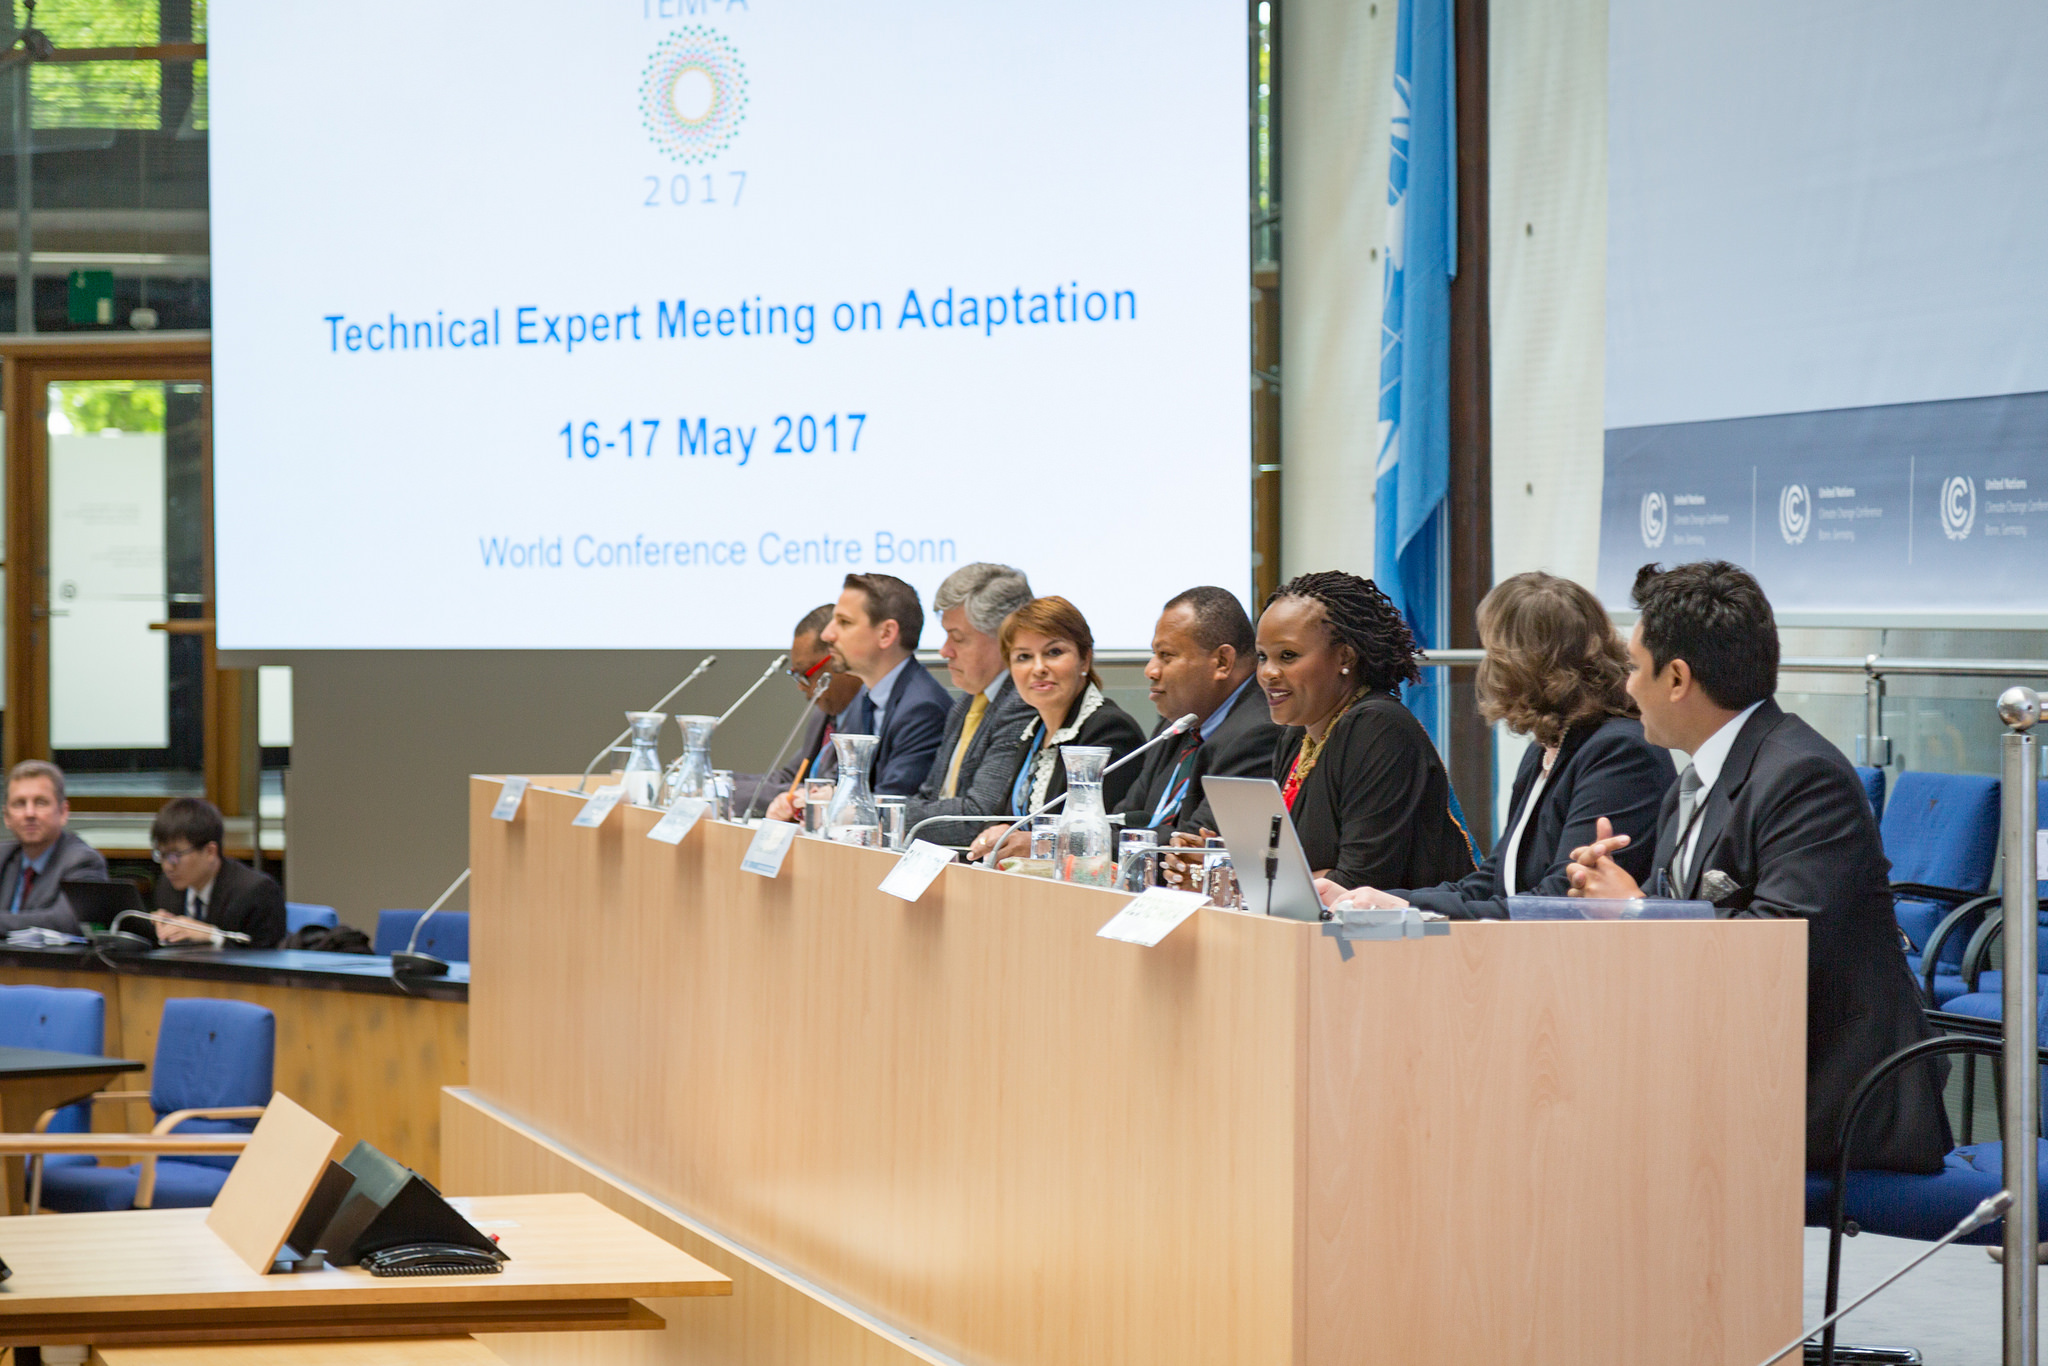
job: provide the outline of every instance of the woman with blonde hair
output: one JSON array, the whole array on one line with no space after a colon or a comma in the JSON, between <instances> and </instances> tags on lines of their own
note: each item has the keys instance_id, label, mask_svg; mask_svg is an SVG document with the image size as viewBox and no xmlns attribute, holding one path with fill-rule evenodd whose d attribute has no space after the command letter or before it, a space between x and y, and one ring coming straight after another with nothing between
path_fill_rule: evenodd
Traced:
<instances>
[{"instance_id":1,"label":"woman with blonde hair","mask_svg":"<svg viewBox=\"0 0 2048 1366\"><path fill-rule=\"evenodd\" d=\"M1589 590L1572 581L1536 571L1506 579L1491 590L1478 608L1478 628L1486 655L1479 667L1476 688L1481 715L1531 739L1512 789L1503 837L1485 863L1461 879L1418 890L1322 887L1326 902L1370 906L1412 905L1462 919L1505 918L1509 895L1565 896L1570 850L1594 841L1596 821L1604 816L1632 839L1620 856L1638 860L1629 871L1640 881L1647 880L1659 807L1676 774L1669 752L1648 743L1624 687L1629 671L1628 655L1605 610Z\"/></svg>"}]
</instances>

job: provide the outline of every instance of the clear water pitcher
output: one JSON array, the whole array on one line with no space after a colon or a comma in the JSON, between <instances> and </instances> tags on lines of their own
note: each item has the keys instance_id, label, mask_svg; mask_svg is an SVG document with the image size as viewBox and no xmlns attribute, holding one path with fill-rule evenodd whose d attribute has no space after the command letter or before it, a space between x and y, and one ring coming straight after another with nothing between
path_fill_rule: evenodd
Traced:
<instances>
[{"instance_id":1,"label":"clear water pitcher","mask_svg":"<svg viewBox=\"0 0 2048 1366\"><path fill-rule=\"evenodd\" d=\"M711 738L718 724L717 716L680 715L675 718L684 735L685 751L668 769L663 805L672 805L678 798L715 799L715 783L710 754Z\"/></svg>"},{"instance_id":2,"label":"clear water pitcher","mask_svg":"<svg viewBox=\"0 0 2048 1366\"><path fill-rule=\"evenodd\" d=\"M1056 877L1065 881L1106 887L1115 885L1117 862L1112 830L1104 806L1102 784L1110 750L1106 747L1068 745L1060 749L1066 775L1068 794L1059 823L1055 854Z\"/></svg>"},{"instance_id":3,"label":"clear water pitcher","mask_svg":"<svg viewBox=\"0 0 2048 1366\"><path fill-rule=\"evenodd\" d=\"M824 825L826 837L841 842L872 847L880 846L880 813L869 783L868 769L878 743L878 737L868 735L838 734L833 737L837 760L837 784L826 810Z\"/></svg>"},{"instance_id":4,"label":"clear water pitcher","mask_svg":"<svg viewBox=\"0 0 2048 1366\"><path fill-rule=\"evenodd\" d=\"M667 715L657 712L626 712L630 734L628 756L624 765L623 780L627 800L634 805L651 806L655 804L662 783L662 768L657 749L659 731Z\"/></svg>"}]
</instances>

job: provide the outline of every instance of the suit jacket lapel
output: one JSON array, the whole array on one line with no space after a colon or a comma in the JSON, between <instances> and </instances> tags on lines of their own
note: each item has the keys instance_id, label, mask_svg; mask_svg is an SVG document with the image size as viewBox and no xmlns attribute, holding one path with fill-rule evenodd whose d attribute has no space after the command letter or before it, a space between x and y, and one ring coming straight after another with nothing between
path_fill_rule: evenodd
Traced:
<instances>
[{"instance_id":1,"label":"suit jacket lapel","mask_svg":"<svg viewBox=\"0 0 2048 1366\"><path fill-rule=\"evenodd\" d=\"M1727 826L1735 795L1745 783L1764 738L1783 715L1773 700L1766 699L1743 725L1707 797L1698 819L1699 831L1681 895L1694 897L1704 871L1709 865L1714 848Z\"/></svg>"}]
</instances>

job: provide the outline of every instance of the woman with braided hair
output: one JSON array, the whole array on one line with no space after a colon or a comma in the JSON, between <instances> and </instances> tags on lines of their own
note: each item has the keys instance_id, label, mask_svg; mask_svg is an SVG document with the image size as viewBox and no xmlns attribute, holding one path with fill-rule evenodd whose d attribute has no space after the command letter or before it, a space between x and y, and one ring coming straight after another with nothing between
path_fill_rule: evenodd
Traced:
<instances>
[{"instance_id":1,"label":"woman with braided hair","mask_svg":"<svg viewBox=\"0 0 2048 1366\"><path fill-rule=\"evenodd\" d=\"M1424 887L1461 878L1473 869L1471 845L1450 812L1450 782L1439 755L1419 721L1398 699L1401 684L1420 682L1417 641L1389 599L1369 580L1333 570L1297 576L1273 593L1257 626L1258 679L1275 723L1283 727L1273 768L1302 847L1316 875L1342 887Z\"/></svg>"}]
</instances>

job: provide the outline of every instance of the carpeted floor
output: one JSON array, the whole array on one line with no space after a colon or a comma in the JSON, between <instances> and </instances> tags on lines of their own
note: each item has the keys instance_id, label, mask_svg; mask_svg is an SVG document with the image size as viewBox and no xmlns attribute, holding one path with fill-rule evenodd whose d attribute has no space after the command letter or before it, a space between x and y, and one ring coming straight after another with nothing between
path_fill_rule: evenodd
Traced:
<instances>
[{"instance_id":1,"label":"carpeted floor","mask_svg":"<svg viewBox=\"0 0 2048 1366\"><path fill-rule=\"evenodd\" d=\"M2002 1270L1981 1247L1949 1247L1844 1320L1838 1330L1838 1344L1918 1348L1928 1366L1999 1366L2002 1349ZM1845 1242L1842 1288L1845 1304L1922 1251L1927 1244L1866 1234ZM1826 1231L1805 1229L1805 1325L1821 1319L1827 1256Z\"/></svg>"}]
</instances>

